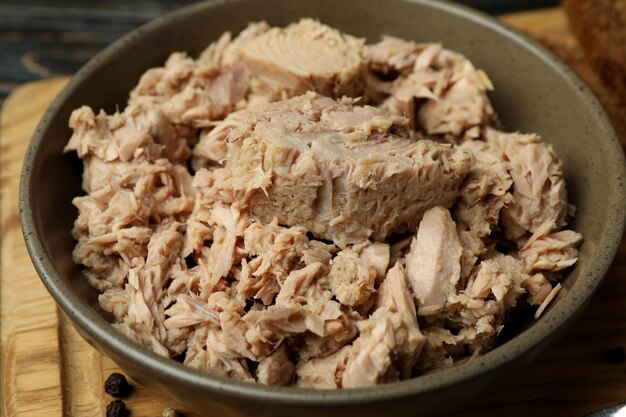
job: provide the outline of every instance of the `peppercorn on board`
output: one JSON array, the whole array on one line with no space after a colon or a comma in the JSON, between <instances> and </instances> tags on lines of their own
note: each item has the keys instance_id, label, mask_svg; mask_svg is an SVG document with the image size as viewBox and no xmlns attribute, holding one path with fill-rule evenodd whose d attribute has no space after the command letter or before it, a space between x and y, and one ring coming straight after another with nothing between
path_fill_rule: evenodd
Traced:
<instances>
[{"instance_id":1,"label":"peppercorn on board","mask_svg":"<svg viewBox=\"0 0 626 417\"><path fill-rule=\"evenodd\" d=\"M1 388L0 392L1 416L60 416L105 415L106 404L115 399L104 392L104 381L113 372L120 370L109 358L102 355L84 341L60 312L38 278L25 249L19 225L17 194L21 164L28 141L42 113L67 80L56 79L22 85L4 104L0 118L0 217L1 223L0 282ZM542 354L534 365L518 375L516 380L486 394L471 407L454 417L547 415L554 416L581 415L626 399L626 364L610 363L602 358L605 351L618 346L626 346L626 311L621 307L626 296L626 285L620 278L626 274L626 242L623 242L609 275L580 322L561 342ZM559 8L505 16L502 20L530 33L564 57L597 93L611 114L622 141L626 146L626 120L619 119L626 109L614 100L586 64L583 55L568 30L565 16ZM176 407L188 417L196 416L176 402L131 382L134 392L124 400L133 417L160 416L166 407Z\"/></svg>"}]
</instances>

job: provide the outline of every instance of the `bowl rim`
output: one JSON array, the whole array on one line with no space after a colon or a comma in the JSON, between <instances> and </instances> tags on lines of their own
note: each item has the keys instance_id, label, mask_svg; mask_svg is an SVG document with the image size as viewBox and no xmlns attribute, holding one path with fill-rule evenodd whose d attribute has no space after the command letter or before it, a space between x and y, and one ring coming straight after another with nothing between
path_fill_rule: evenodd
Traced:
<instances>
[{"instance_id":1,"label":"bowl rim","mask_svg":"<svg viewBox=\"0 0 626 417\"><path fill-rule=\"evenodd\" d=\"M524 353L546 342L553 331L568 321L570 315L580 310L592 296L608 270L621 240L626 218L618 213L626 213L626 190L623 186L607 197L608 213L604 235L598 246L607 256L592 258L587 272L569 291L566 297L570 303L561 302L555 305L529 328L497 348L466 363L438 372L403 381L366 388L330 390L319 390L288 387L272 387L213 376L163 357L137 344L116 330L72 290L70 286L55 269L44 247L35 219L29 191L34 186L31 169L51 121L61 108L66 99L82 84L84 78L104 65L116 50L140 39L166 23L183 19L189 15L227 3L240 3L248 0L218 0L193 4L153 20L127 34L99 53L81 68L57 96L43 116L32 137L25 156L20 178L19 200L20 206L20 220L27 249L38 275L63 312L70 317L72 323L90 336L97 344L144 369L149 374L167 378L173 384L191 384L194 388L228 397L301 406L345 405L393 400L399 398L424 394L477 378L513 361ZM608 163L623 167L617 175L617 180L626 178L626 164L622 148L602 107L591 91L568 66L536 41L492 17L465 6L444 1L414 0L402 0L454 15L482 26L522 46L555 71L560 72L576 89L576 94L588 103L590 118L596 122L611 153Z\"/></svg>"}]
</instances>

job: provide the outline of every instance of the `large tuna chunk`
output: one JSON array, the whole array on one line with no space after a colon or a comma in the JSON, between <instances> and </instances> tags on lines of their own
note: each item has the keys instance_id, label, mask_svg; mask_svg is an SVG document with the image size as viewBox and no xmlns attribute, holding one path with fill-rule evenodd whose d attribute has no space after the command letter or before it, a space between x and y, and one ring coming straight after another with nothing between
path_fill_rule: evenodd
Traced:
<instances>
[{"instance_id":1,"label":"large tuna chunk","mask_svg":"<svg viewBox=\"0 0 626 417\"><path fill-rule=\"evenodd\" d=\"M436 205L450 207L456 200L459 188L472 163L472 158L469 152L429 141L412 139L407 131L406 119L369 106L353 106L351 102L339 102L312 93L267 105L259 111L237 116L240 123L229 131L229 155L226 169L230 172L233 189L239 200L248 205L253 215L264 223L270 223L275 216L280 224L304 227L316 236L333 241L341 247L368 239L382 242L390 233L414 230L425 211Z\"/></svg>"},{"instance_id":2,"label":"large tuna chunk","mask_svg":"<svg viewBox=\"0 0 626 417\"><path fill-rule=\"evenodd\" d=\"M303 19L284 28L273 28L246 36L241 36L227 53L227 60L242 61L253 75L253 93L262 95L272 100L298 95L311 90L327 96L340 97L344 95L357 96L363 93L365 86L363 77L364 57L364 40L347 35L311 19Z\"/></svg>"}]
</instances>

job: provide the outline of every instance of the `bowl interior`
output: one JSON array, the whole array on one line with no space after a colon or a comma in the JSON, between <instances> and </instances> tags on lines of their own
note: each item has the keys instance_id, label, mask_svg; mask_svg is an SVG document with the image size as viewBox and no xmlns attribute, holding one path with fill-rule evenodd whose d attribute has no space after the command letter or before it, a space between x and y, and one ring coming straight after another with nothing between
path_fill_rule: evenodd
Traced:
<instances>
[{"instance_id":1,"label":"bowl interior","mask_svg":"<svg viewBox=\"0 0 626 417\"><path fill-rule=\"evenodd\" d=\"M313 17L350 34L365 37L372 43L387 34L422 42L442 42L445 47L462 53L489 75L496 89L489 96L506 130L538 133L553 146L562 160L571 202L578 208L572 227L585 236L578 264L565 280L560 302L540 320L516 337L483 357L483 361L502 361L544 341L569 315L580 308L592 293L607 267L619 241L624 216L623 157L602 110L583 85L557 60L516 33L476 14L441 2L389 0L332 1L239 0L198 4L141 28L97 57L78 73L48 111L37 129L27 155L21 188L22 218L26 239L35 264L45 283L67 314L74 318L86 333L102 331L104 320L94 319L93 311L108 319L98 305L96 291L89 287L71 257L74 241L70 233L77 212L71 204L72 198L81 194L81 164L75 156L61 154L71 132L67 125L71 111L83 105L112 112L125 105L129 92L146 69L161 65L172 51L182 50L194 56L225 31L238 32L249 22L266 20L273 25L285 25L301 17ZM407 389L444 384L450 379L478 372L477 366L470 363L460 368L408 382Z\"/></svg>"}]
</instances>

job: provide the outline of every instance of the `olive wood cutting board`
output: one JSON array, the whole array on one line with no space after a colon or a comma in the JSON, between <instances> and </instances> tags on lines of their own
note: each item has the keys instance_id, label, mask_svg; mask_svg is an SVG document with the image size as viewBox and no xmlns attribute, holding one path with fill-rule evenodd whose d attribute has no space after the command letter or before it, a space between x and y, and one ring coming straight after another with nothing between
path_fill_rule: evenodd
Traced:
<instances>
[{"instance_id":1,"label":"olive wood cutting board","mask_svg":"<svg viewBox=\"0 0 626 417\"><path fill-rule=\"evenodd\" d=\"M25 249L18 219L18 188L20 167L30 137L42 113L67 80L63 78L25 84L17 89L4 103L0 121L0 154L1 276L0 287L1 383L0 414L8 417L25 416L104 416L106 405L113 399L103 391L103 382L110 373L119 370L113 361L98 352L84 341L60 312L38 278ZM626 400L626 362L619 364L619 355L608 361L605 353L610 349L626 345L626 247L624 240L614 263L604 283L581 319L561 341L540 355L535 363L513 377L509 383L498 386L477 399L473 405L454 415L458 417L498 416L578 416ZM591 70L587 67L582 54L567 27L567 21L561 9L548 9L503 16L506 22L529 33L560 54L591 85L608 109L619 110L613 120L619 133L626 131L626 124L619 120L620 114L626 114L626 107L621 107L609 96ZM164 408L174 406L190 417L195 415L176 402L133 383L134 391L125 401L133 417L160 416Z\"/></svg>"}]
</instances>

